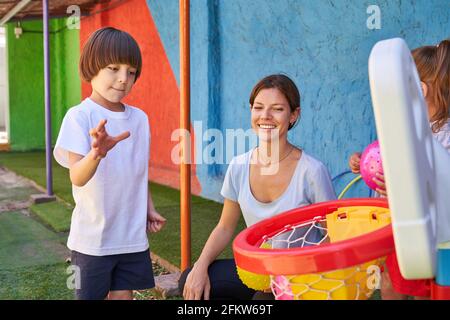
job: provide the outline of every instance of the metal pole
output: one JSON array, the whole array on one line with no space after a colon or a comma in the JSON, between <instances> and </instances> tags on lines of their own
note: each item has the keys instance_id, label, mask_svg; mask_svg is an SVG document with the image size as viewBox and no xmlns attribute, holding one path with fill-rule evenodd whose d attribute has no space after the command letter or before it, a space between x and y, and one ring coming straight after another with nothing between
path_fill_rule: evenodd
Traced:
<instances>
[{"instance_id":1,"label":"metal pole","mask_svg":"<svg viewBox=\"0 0 450 320\"><path fill-rule=\"evenodd\" d=\"M180 27L180 128L183 133L181 147L180 182L180 211L181 233L181 270L184 270L190 266L191 262L191 201L190 203L191 190L190 159L191 161L190 134L185 135L184 133L190 133L190 9L190 0L179 0Z\"/></svg>"},{"instance_id":2,"label":"metal pole","mask_svg":"<svg viewBox=\"0 0 450 320\"><path fill-rule=\"evenodd\" d=\"M46 154L46 158L47 196L53 196L52 173L52 153L51 146L52 142L51 137L51 114L50 109L51 105L50 96L50 74L49 51L49 26L48 18L48 0L42 0L43 10L43 38L44 54L44 58L45 100L45 128Z\"/></svg>"}]
</instances>

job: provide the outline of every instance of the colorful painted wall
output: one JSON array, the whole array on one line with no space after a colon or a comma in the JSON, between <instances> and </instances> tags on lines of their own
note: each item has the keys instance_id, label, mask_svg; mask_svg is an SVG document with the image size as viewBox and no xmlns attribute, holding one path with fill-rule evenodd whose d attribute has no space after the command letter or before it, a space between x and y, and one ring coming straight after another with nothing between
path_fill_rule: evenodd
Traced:
<instances>
[{"instance_id":1,"label":"colorful painted wall","mask_svg":"<svg viewBox=\"0 0 450 320\"><path fill-rule=\"evenodd\" d=\"M151 128L151 139L150 180L177 188L179 188L179 166L171 161L171 151L176 142L171 142L172 133L179 127L179 91L173 70L172 70L167 56L145 0L131 0L109 10L101 11L104 6L100 5L92 11L98 12L82 20L80 32L80 46L82 47L91 33L100 27L109 26L115 27L130 33L138 42L143 55L143 67L141 76L124 102L142 109L148 114ZM201 194L201 187L196 175L195 166L192 166L192 193ZM87 97L92 92L88 83L82 83L82 96Z\"/></svg>"},{"instance_id":2,"label":"colorful painted wall","mask_svg":"<svg viewBox=\"0 0 450 320\"><path fill-rule=\"evenodd\" d=\"M16 151L38 149L43 149L45 145L44 102L44 81L43 48L42 21L22 22L23 34L17 39L14 34L15 23L7 24L8 69L9 87L10 133L11 149ZM50 23L50 47L52 118L53 142L55 142L59 128L66 110L71 106L79 103L81 91L77 62L79 58L79 31L65 28L66 19L52 19Z\"/></svg>"},{"instance_id":3,"label":"colorful painted wall","mask_svg":"<svg viewBox=\"0 0 450 320\"><path fill-rule=\"evenodd\" d=\"M421 1L417 0L392 1L310 0L191 0L191 113L193 136L197 165L193 165L193 192L208 198L221 200L219 193L230 155L211 152L211 145L218 146L230 142L226 135L229 129L250 129L248 97L253 85L263 76L273 73L286 73L294 79L301 91L302 115L300 123L290 133L290 140L328 165L332 177L348 170L347 161L349 154L362 149L376 138L368 83L367 62L371 48L379 40L395 37L404 37L411 48L431 43L450 36L450 9L448 0ZM68 31L53 37L52 52L61 54L57 58L52 54L52 63L65 73L53 71L52 96L57 105L54 118L54 137L65 110L90 94L89 84L82 84L81 95L79 91L80 83L76 72L79 50L93 30L105 26L112 26L128 31L139 43L144 56L143 73L126 102L141 108L149 115L152 137L150 172L150 180L176 187L179 183L178 166L171 161L171 153L177 142L171 140L172 133L179 125L179 0L130 0L107 10L106 5L99 5L92 15L83 19L79 33ZM8 42L13 44L9 49L11 96L11 139L15 150L44 147L42 60L35 52L42 52L42 42L39 34L26 34L17 42L9 26ZM370 5L377 5L380 11L380 29L368 29L367 22L374 12L367 12ZM369 190L361 183L349 192L348 196L369 196ZM353 177L350 173L335 179L335 186L338 193ZM204 153L223 160L220 164L206 164ZM41 23L29 22L26 27L40 29ZM251 147L247 143L245 151Z\"/></svg>"},{"instance_id":4,"label":"colorful painted wall","mask_svg":"<svg viewBox=\"0 0 450 320\"><path fill-rule=\"evenodd\" d=\"M192 121L202 121L203 128L217 128L225 135L225 129L250 128L250 112L248 106L248 96L254 84L265 75L282 72L292 77L301 90L302 117L298 126L290 132L290 140L324 162L328 167L333 177L347 170L347 159L350 154L363 148L376 138L368 81L367 61L371 49L377 41L394 37L403 37L411 48L432 43L450 36L450 3L446 0L421 1L417 0L394 1L382 0L374 1L330 0L311 1L307 0L251 0L191 0ZM178 15L178 0L146 0L176 79L179 80ZM202 195L209 198L218 199L226 164L213 166L197 165L197 172L202 188ZM366 13L369 5L378 5L380 12L381 29L368 29L367 22L373 12ZM348 174L335 180L336 192L340 191L355 176ZM360 183L347 196L369 196L368 189ZM196 132L200 138L203 132ZM209 143L203 142L203 148Z\"/></svg>"}]
</instances>

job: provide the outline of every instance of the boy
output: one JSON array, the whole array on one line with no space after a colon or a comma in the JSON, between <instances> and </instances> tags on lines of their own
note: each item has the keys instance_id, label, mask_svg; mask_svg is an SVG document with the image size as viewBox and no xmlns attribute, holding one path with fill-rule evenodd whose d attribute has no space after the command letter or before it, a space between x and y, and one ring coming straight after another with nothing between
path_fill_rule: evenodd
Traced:
<instances>
[{"instance_id":1,"label":"boy","mask_svg":"<svg viewBox=\"0 0 450 320\"><path fill-rule=\"evenodd\" d=\"M148 187L148 168L150 141L150 133L148 119L144 112L134 107L123 104L121 100L130 92L141 71L142 62L140 50L135 40L128 33L109 27L98 30L91 35L82 51L80 59L80 73L82 78L92 85L92 95L78 105L69 109L63 121L54 151L55 159L63 166L69 168L75 205L67 247L72 250L72 264L79 270L80 288L76 288L77 299L132 299L132 290L140 290L154 287L154 282L146 229L153 233L161 230L166 220L156 212Z\"/></svg>"}]
</instances>

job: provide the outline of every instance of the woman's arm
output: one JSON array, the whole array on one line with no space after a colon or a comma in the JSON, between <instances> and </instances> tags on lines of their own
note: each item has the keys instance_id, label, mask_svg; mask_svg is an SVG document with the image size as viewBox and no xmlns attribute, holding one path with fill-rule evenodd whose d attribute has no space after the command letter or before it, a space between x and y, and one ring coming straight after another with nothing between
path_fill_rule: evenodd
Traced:
<instances>
[{"instance_id":1,"label":"woman's arm","mask_svg":"<svg viewBox=\"0 0 450 320\"><path fill-rule=\"evenodd\" d=\"M199 258L193 267L186 280L183 295L185 299L192 300L199 300L203 297L205 300L209 300L210 282L209 284L208 269L209 265L215 260L230 242L235 230L241 214L240 207L238 203L225 198L224 204L219 222L210 235L205 245Z\"/></svg>"}]
</instances>

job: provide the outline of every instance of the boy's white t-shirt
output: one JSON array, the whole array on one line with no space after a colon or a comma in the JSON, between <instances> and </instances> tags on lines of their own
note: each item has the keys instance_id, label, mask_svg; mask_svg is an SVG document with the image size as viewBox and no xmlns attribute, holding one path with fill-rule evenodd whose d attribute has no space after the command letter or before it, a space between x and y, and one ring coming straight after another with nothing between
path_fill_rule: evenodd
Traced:
<instances>
[{"instance_id":1,"label":"boy's white t-shirt","mask_svg":"<svg viewBox=\"0 0 450 320\"><path fill-rule=\"evenodd\" d=\"M67 168L69 168L68 151L85 156L91 149L91 138L89 134L89 130L97 127L100 120L107 119L106 130L110 136L116 136L126 131L130 131L130 137L117 143L100 162L94 176L82 187L72 186L75 207L72 216L70 232L67 245L69 249L88 255L101 256L145 251L149 248L146 230L147 222L148 178L148 171L150 136L149 124L147 116L142 110L125 104L125 112L113 112L101 106L88 98L80 104L69 109L64 118L54 150L54 156L58 163Z\"/></svg>"},{"instance_id":2,"label":"boy's white t-shirt","mask_svg":"<svg viewBox=\"0 0 450 320\"><path fill-rule=\"evenodd\" d=\"M249 175L251 154L256 149L253 149L248 152L233 158L228 167L221 192L223 197L239 203L245 222L248 227L260 221L292 209L311 204L336 199L336 195L327 168L318 160L309 155L303 151L301 157L298 161L295 171L287 188L280 197L269 203L264 203L257 200L251 192L249 180Z\"/></svg>"}]
</instances>

